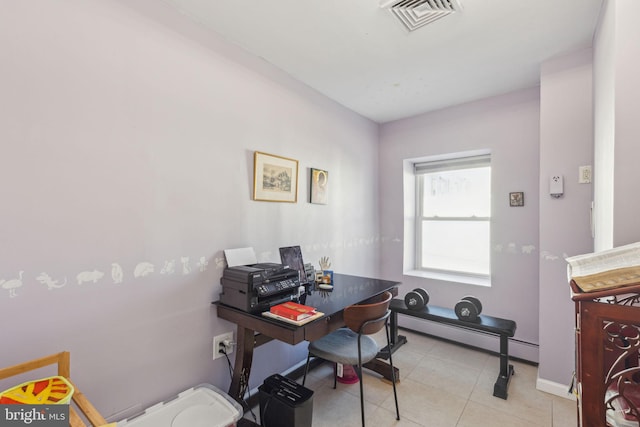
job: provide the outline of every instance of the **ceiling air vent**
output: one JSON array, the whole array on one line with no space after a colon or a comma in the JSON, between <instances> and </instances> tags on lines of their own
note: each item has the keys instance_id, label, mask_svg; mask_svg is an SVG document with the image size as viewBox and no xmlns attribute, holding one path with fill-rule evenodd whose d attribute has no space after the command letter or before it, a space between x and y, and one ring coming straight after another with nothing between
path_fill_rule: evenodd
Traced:
<instances>
[{"instance_id":1,"label":"ceiling air vent","mask_svg":"<svg viewBox=\"0 0 640 427\"><path fill-rule=\"evenodd\" d=\"M458 0L381 0L380 6L390 10L402 23L409 31L413 31L421 27L453 13L460 12L462 8Z\"/></svg>"}]
</instances>

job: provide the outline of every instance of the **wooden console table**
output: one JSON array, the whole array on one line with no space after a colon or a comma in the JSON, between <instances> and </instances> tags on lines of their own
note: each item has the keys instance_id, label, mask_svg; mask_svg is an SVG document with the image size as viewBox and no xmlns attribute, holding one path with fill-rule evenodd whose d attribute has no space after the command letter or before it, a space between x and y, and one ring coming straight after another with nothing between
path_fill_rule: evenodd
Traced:
<instances>
[{"instance_id":1,"label":"wooden console table","mask_svg":"<svg viewBox=\"0 0 640 427\"><path fill-rule=\"evenodd\" d=\"M575 282L571 280L572 299L575 305L576 367L577 417L579 426L589 427L638 425L640 418L640 321L640 284L610 290L591 292L582 292Z\"/></svg>"},{"instance_id":2,"label":"wooden console table","mask_svg":"<svg viewBox=\"0 0 640 427\"><path fill-rule=\"evenodd\" d=\"M397 295L399 282L341 274L334 274L332 292L312 289L303 303L314 307L319 311L325 313L323 317L302 326L297 326L264 317L259 313L254 314L216 302L218 317L237 324L237 346L233 374L228 394L241 403L248 388L254 349L259 346L274 339L293 345L306 341L313 341L343 326L343 308L358 303L389 290L393 295ZM392 377L390 367L386 362L375 360L364 366L379 373L390 381ZM396 378L399 378L398 369L394 367Z\"/></svg>"}]
</instances>

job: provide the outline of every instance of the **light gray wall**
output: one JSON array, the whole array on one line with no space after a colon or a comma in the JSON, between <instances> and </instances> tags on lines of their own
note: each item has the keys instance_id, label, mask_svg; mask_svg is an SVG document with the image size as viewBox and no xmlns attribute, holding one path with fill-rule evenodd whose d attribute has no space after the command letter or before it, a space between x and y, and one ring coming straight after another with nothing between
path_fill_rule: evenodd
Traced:
<instances>
[{"instance_id":1,"label":"light gray wall","mask_svg":"<svg viewBox=\"0 0 640 427\"><path fill-rule=\"evenodd\" d=\"M594 41L593 65L594 83L593 87L594 107L594 210L593 218L594 226L594 250L598 251L613 248L613 242L614 171L615 165L614 143L615 139L615 52L615 22L614 18L615 2L605 1L601 14Z\"/></svg>"},{"instance_id":2,"label":"light gray wall","mask_svg":"<svg viewBox=\"0 0 640 427\"><path fill-rule=\"evenodd\" d=\"M544 62L541 71L540 141L540 243L540 341L539 388L553 392L566 393L575 367L574 358L574 307L570 297L565 257L592 252L593 246L590 224L590 212L592 196L592 184L578 184L579 166L593 165L592 51L589 49ZM549 196L549 180L552 175L562 175L564 179L564 195L556 199ZM554 384L563 384L559 388Z\"/></svg>"},{"instance_id":3,"label":"light gray wall","mask_svg":"<svg viewBox=\"0 0 640 427\"><path fill-rule=\"evenodd\" d=\"M640 85L636 79L640 68L640 47L637 41L640 36L640 31L633 17L640 13L640 3L632 0L605 1L601 24L595 40L596 54L595 70L596 88L596 113L595 117L596 135L595 143L598 186L595 194L596 212L601 215L596 216L597 249L606 249L640 240L640 228L637 221L640 204L637 187L640 177L636 159L640 156L640 145L637 138L640 133L640 124L637 118L640 107Z\"/></svg>"},{"instance_id":4,"label":"light gray wall","mask_svg":"<svg viewBox=\"0 0 640 427\"><path fill-rule=\"evenodd\" d=\"M234 325L218 319L211 302L219 298L224 248L254 246L260 261L279 261L278 246L301 244L305 260L317 266L320 256L329 256L337 272L377 276L379 260L378 211L378 126L271 70L268 76L241 65L248 57L156 1L57 0L34 2L10 2L0 15L0 47L2 66L0 77L0 137L4 161L0 171L0 242L0 319L0 367L65 350L71 351L73 380L105 416L144 407L204 381L226 390L230 380L225 359L212 360L212 336L235 329ZM271 203L251 201L254 150L299 159L299 203ZM250 387L258 386L267 375L290 368L307 354L303 348L273 342L257 350ZM307 204L309 167L327 169L331 180L328 206ZM94 282L77 283L77 274L95 271L105 274ZM112 262L122 267L123 283L113 283ZM133 275L140 262L155 267L148 275ZM56 282L50 287L35 278L45 272ZM175 272L162 272L165 262L175 260ZM189 271L183 271L182 258L188 258ZM200 269L200 258L209 263ZM10 284L20 285L11 294Z\"/></svg>"},{"instance_id":5,"label":"light gray wall","mask_svg":"<svg viewBox=\"0 0 640 427\"><path fill-rule=\"evenodd\" d=\"M533 345L514 344L511 349L513 354L531 360L538 360L538 297L539 126L539 90L534 88L385 124L381 128L380 155L381 222L382 246L382 276L402 282L401 295L417 287L424 287L430 294L430 304L451 307L462 297L469 294L477 296L483 302L483 313L515 320L517 324L516 338ZM492 152L492 287L485 287L440 281L403 275L402 254L404 227L403 174L402 165L404 159L489 148ZM498 341L479 335L400 315L401 325L496 350ZM509 207L509 192L524 191L525 207Z\"/></svg>"},{"instance_id":6,"label":"light gray wall","mask_svg":"<svg viewBox=\"0 0 640 427\"><path fill-rule=\"evenodd\" d=\"M637 160L640 156L640 121L637 116L640 109L640 84L637 79L640 69L640 29L635 18L640 15L640 1L626 0L612 2L608 3L616 3L615 24L615 62L616 66L615 85L615 151L614 196L614 220L613 243L617 246L640 241L640 227L638 223L638 212L640 212L640 194L637 189L640 178L640 171Z\"/></svg>"}]
</instances>

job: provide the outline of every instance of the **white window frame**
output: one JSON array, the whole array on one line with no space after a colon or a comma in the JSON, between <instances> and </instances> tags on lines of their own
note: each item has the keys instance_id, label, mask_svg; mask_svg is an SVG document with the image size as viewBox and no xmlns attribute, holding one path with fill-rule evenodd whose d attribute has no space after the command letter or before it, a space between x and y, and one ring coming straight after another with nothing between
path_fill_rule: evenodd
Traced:
<instances>
[{"instance_id":1,"label":"white window frame","mask_svg":"<svg viewBox=\"0 0 640 427\"><path fill-rule=\"evenodd\" d=\"M435 279L485 286L491 286L490 259L489 255L489 274L480 274L476 272L445 270L429 268L423 268L421 264L422 256L422 223L425 218L431 220L488 221L491 229L491 217L470 217L440 218L424 217L422 213L422 181L421 176L424 171L438 171L464 169L471 167L480 167L491 166L491 153L487 150L479 150L473 152L459 153L441 156L405 160L405 219L414 218L411 223L405 222L405 238L404 250L405 254L404 267L404 274ZM486 250L490 252L491 242ZM413 187L413 191L409 191L408 187ZM408 211L413 208L413 212Z\"/></svg>"}]
</instances>

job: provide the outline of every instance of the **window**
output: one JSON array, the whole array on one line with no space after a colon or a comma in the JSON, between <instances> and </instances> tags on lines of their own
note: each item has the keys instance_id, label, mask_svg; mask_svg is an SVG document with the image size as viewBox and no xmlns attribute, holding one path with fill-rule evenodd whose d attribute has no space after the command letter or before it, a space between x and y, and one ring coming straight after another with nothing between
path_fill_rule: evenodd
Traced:
<instances>
[{"instance_id":1,"label":"window","mask_svg":"<svg viewBox=\"0 0 640 427\"><path fill-rule=\"evenodd\" d=\"M490 230L491 208L491 175L490 154L425 161L414 163L415 186L416 190L415 210L415 271L468 277L488 280L490 276Z\"/></svg>"}]
</instances>

